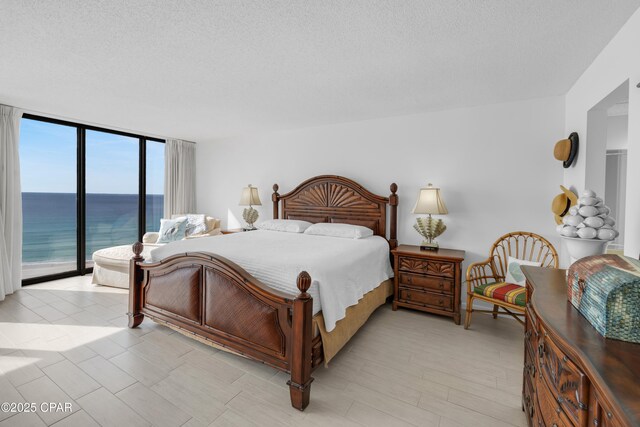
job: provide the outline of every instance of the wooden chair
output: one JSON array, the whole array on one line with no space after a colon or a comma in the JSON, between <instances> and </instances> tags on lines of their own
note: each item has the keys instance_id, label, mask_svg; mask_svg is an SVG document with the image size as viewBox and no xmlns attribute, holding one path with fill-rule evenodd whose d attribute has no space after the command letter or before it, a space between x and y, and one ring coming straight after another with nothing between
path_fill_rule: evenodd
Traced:
<instances>
[{"instance_id":1,"label":"wooden chair","mask_svg":"<svg viewBox=\"0 0 640 427\"><path fill-rule=\"evenodd\" d=\"M465 330L470 326L472 311L492 313L494 319L501 313L510 315L524 325L523 319L526 302L526 293L519 290L506 294L499 290L509 287L504 281L507 271L507 262L509 256L523 260L540 262L543 267L558 268L558 255L552 244L541 236L533 233L520 231L506 234L499 238L491 248L490 255L487 260L468 265L466 281L468 285ZM493 310L473 310L473 302L475 298L493 304Z\"/></svg>"}]
</instances>

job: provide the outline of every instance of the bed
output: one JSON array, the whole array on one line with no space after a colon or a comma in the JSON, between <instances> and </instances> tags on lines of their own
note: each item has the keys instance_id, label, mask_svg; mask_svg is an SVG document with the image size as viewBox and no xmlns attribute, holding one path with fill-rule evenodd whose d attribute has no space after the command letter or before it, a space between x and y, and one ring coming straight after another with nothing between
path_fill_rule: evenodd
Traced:
<instances>
[{"instance_id":1,"label":"bed","mask_svg":"<svg viewBox=\"0 0 640 427\"><path fill-rule=\"evenodd\" d=\"M375 195L353 181L343 177L325 175L309 179L287 194L280 195L276 184L272 198L274 218L305 220L314 223L326 222L362 225L371 229L377 237L368 244L343 241L337 247L323 237L305 236L286 236L282 233L255 231L167 246L154 252L150 263L141 256L143 245L137 242L133 247L134 255L130 263L129 327L135 328L147 317L207 343L264 363L290 374L289 387L292 406L302 411L309 403L313 369L327 362L348 340L379 305L383 304L391 289L389 280L353 291L343 304L334 305L330 300L356 275L381 266L364 264L349 273L347 264L341 266L339 260L365 252L364 260L380 252L380 240L384 237L383 257L388 265L388 251L397 245L397 186L392 184L389 198ZM263 261L257 253L240 256L237 249L252 243L266 247L276 241L281 249L291 246L294 250L282 257L294 259L286 263L278 258L274 249ZM332 250L336 251L335 268L326 268ZM308 271L301 271L301 265L318 276L315 281ZM304 249L310 250L305 262ZM233 257L233 262L221 254Z\"/></svg>"}]
</instances>

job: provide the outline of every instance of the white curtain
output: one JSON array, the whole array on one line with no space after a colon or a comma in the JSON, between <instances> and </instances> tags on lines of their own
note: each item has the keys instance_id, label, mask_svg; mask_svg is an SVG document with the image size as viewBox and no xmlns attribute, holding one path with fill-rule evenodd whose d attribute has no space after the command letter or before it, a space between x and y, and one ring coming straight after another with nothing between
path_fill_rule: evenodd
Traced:
<instances>
[{"instance_id":1,"label":"white curtain","mask_svg":"<svg viewBox=\"0 0 640 427\"><path fill-rule=\"evenodd\" d=\"M19 129L22 112L12 107L0 105L0 301L21 287L22 237L22 205L20 181L19 148Z\"/></svg>"},{"instance_id":2,"label":"white curtain","mask_svg":"<svg viewBox=\"0 0 640 427\"><path fill-rule=\"evenodd\" d=\"M196 206L195 199L195 144L187 141L168 139L165 146L165 173L164 196L164 218L171 218L172 214L195 213Z\"/></svg>"}]
</instances>

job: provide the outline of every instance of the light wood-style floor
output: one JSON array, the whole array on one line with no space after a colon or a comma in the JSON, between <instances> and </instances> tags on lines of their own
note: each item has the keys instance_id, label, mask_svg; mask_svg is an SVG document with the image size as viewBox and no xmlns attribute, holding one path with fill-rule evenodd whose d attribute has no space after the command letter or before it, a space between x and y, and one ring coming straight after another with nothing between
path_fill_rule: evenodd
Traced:
<instances>
[{"instance_id":1,"label":"light wood-style floor","mask_svg":"<svg viewBox=\"0 0 640 427\"><path fill-rule=\"evenodd\" d=\"M0 426L110 426L125 427L143 425L172 426L279 426L283 425L328 426L491 426L526 425L520 402L523 350L522 328L514 321L476 314L471 330L466 331L449 319L406 310L392 311L388 305L380 308L327 369L321 368L314 373L310 406L302 413L290 407L286 375L263 365L206 346L147 320L136 330L126 328L127 291L91 285L89 276L27 287L0 303L0 402L71 402L73 412L0 413Z\"/></svg>"}]
</instances>

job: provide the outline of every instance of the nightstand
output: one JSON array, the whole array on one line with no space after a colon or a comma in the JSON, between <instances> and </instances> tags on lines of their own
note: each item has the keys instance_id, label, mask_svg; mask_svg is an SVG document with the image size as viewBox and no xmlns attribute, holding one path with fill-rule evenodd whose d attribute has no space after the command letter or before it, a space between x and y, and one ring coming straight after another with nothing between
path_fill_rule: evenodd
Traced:
<instances>
[{"instance_id":1,"label":"nightstand","mask_svg":"<svg viewBox=\"0 0 640 427\"><path fill-rule=\"evenodd\" d=\"M236 228L238 229L223 229L222 228L221 233L226 235L227 234L231 234L240 232L244 232L245 230L241 228Z\"/></svg>"},{"instance_id":2,"label":"nightstand","mask_svg":"<svg viewBox=\"0 0 640 427\"><path fill-rule=\"evenodd\" d=\"M422 251L419 246L401 245L391 251L394 258L394 293L393 308L394 312L399 307L409 308L431 313L452 317L458 326L460 323L461 275L461 264L464 260L465 252L460 250L442 249L435 251Z\"/></svg>"}]
</instances>

